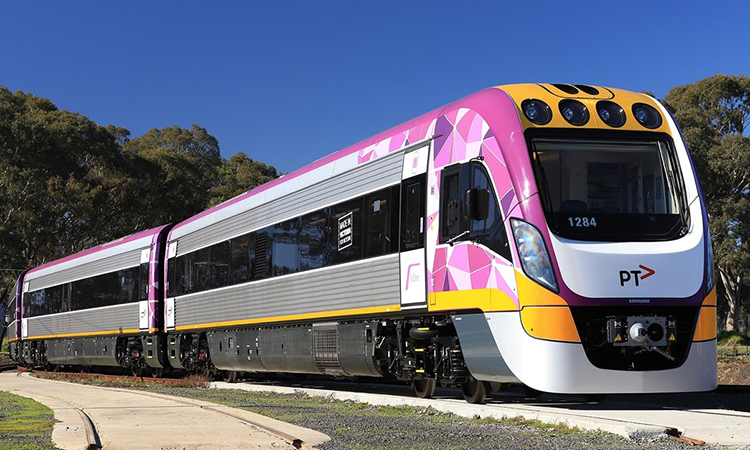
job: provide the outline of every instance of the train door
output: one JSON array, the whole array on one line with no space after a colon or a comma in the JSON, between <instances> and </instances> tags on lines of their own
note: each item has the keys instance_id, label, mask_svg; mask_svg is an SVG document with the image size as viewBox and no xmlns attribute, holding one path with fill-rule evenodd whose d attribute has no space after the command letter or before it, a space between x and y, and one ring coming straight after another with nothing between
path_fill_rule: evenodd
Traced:
<instances>
[{"instance_id":1,"label":"train door","mask_svg":"<svg viewBox=\"0 0 750 450\"><path fill-rule=\"evenodd\" d=\"M404 155L401 191L400 255L400 284L402 309L426 308L427 303L427 287L425 242L426 228L425 222L426 216L426 173L429 159L430 143L407 151Z\"/></svg>"}]
</instances>

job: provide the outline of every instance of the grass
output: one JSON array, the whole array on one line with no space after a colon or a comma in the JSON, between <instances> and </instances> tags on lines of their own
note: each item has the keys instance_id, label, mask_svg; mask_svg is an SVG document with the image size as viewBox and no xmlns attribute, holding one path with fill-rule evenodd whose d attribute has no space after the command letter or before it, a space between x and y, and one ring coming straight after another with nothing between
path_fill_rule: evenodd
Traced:
<instances>
[{"instance_id":1,"label":"grass","mask_svg":"<svg viewBox=\"0 0 750 450\"><path fill-rule=\"evenodd\" d=\"M730 332L728 331L722 331L718 333L717 340L717 344L721 346L746 346L750 345L750 337L742 333L735 331Z\"/></svg>"},{"instance_id":2,"label":"grass","mask_svg":"<svg viewBox=\"0 0 750 450\"><path fill-rule=\"evenodd\" d=\"M52 410L33 400L5 392L0 392L0 448L10 450L46 450L55 448L51 438L52 429L55 422Z\"/></svg>"}]
</instances>

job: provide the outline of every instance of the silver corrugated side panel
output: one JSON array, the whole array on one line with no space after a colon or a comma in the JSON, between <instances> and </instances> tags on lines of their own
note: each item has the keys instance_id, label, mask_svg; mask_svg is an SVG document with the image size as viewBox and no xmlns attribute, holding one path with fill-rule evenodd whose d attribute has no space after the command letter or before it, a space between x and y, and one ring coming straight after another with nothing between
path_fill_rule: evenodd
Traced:
<instances>
[{"instance_id":1,"label":"silver corrugated side panel","mask_svg":"<svg viewBox=\"0 0 750 450\"><path fill-rule=\"evenodd\" d=\"M400 304L399 267L399 254L395 254L348 264L310 271L182 297L175 298L175 327L221 322L345 310L350 309L393 305Z\"/></svg>"},{"instance_id":2,"label":"silver corrugated side panel","mask_svg":"<svg viewBox=\"0 0 750 450\"><path fill-rule=\"evenodd\" d=\"M87 333L111 331L115 334L120 330L131 330L139 328L139 307L138 302L101 308L95 308L79 311L55 314L38 317L32 317L28 319L28 337L69 334L74 333Z\"/></svg>"},{"instance_id":3,"label":"silver corrugated side panel","mask_svg":"<svg viewBox=\"0 0 750 450\"><path fill-rule=\"evenodd\" d=\"M29 292L48 287L55 286L68 282L97 275L116 271L122 269L139 266L142 249L136 249L121 254L108 257L95 261L73 267L29 280Z\"/></svg>"},{"instance_id":4,"label":"silver corrugated side panel","mask_svg":"<svg viewBox=\"0 0 750 450\"><path fill-rule=\"evenodd\" d=\"M395 152L342 174L223 220L200 229L178 239L177 257L193 251L257 229L331 205L346 199L395 184L401 181L403 152Z\"/></svg>"}]
</instances>

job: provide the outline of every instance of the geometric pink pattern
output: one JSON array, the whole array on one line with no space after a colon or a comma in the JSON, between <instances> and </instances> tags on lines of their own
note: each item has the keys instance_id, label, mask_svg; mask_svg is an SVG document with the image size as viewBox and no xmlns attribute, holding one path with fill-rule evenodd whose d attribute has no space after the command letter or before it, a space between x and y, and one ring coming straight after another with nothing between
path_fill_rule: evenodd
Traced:
<instances>
[{"instance_id":1,"label":"geometric pink pattern","mask_svg":"<svg viewBox=\"0 0 750 450\"><path fill-rule=\"evenodd\" d=\"M358 153L358 163L363 163L386 155L429 136L439 136L434 140L432 158L428 179L428 190L438 190L440 185L440 170L447 165L481 156L489 170L504 217L519 203L512 186L502 151L487 122L475 111L465 108L459 108L440 116L427 126L417 126L362 148ZM444 245L435 242L436 249L431 270L427 271L433 282L427 285L430 292L491 288L499 289L517 302L517 297L501 274L500 267L509 267L510 263L499 257L494 256L483 248L469 243L462 243L454 246ZM426 219L427 229L431 229L434 223L439 221L439 212L436 205L431 205L432 209Z\"/></svg>"}]
</instances>

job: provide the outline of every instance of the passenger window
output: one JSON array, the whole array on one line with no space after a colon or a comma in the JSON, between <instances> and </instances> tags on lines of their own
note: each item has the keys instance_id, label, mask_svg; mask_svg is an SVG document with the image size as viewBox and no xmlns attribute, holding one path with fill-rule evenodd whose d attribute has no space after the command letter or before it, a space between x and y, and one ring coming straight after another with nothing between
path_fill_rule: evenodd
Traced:
<instances>
[{"instance_id":1,"label":"passenger window","mask_svg":"<svg viewBox=\"0 0 750 450\"><path fill-rule=\"evenodd\" d=\"M333 231L330 245L331 263L336 264L356 260L362 258L362 197L354 200L348 201L330 208L331 214L331 227Z\"/></svg>"},{"instance_id":2,"label":"passenger window","mask_svg":"<svg viewBox=\"0 0 750 450\"><path fill-rule=\"evenodd\" d=\"M229 249L230 245L228 240L220 243L216 244L211 247L212 251L213 277L212 287L217 288L227 286L229 282Z\"/></svg>"},{"instance_id":3,"label":"passenger window","mask_svg":"<svg viewBox=\"0 0 750 450\"><path fill-rule=\"evenodd\" d=\"M300 222L296 219L292 219L273 226L273 246L272 251L273 265L272 276L294 273L299 271L298 227Z\"/></svg>"},{"instance_id":4,"label":"passenger window","mask_svg":"<svg viewBox=\"0 0 750 450\"><path fill-rule=\"evenodd\" d=\"M236 284L246 282L251 279L251 271L254 254L255 232L231 239L230 270L230 284Z\"/></svg>"},{"instance_id":5,"label":"passenger window","mask_svg":"<svg viewBox=\"0 0 750 450\"><path fill-rule=\"evenodd\" d=\"M324 211L319 211L303 216L301 220L300 241L300 270L306 270L318 268L325 266L326 262L327 251L326 241L327 229L326 216Z\"/></svg>"},{"instance_id":6,"label":"passenger window","mask_svg":"<svg viewBox=\"0 0 750 450\"><path fill-rule=\"evenodd\" d=\"M194 251L195 262L194 260L195 268L195 273L194 271L195 278L193 288L193 292L200 292L211 288L213 267L212 260L212 252L210 247L209 247Z\"/></svg>"},{"instance_id":7,"label":"passenger window","mask_svg":"<svg viewBox=\"0 0 750 450\"><path fill-rule=\"evenodd\" d=\"M369 195L365 197L364 250L364 257L371 257L383 255L390 253L396 250L396 246L394 240L398 233L398 187L383 190Z\"/></svg>"}]
</instances>

